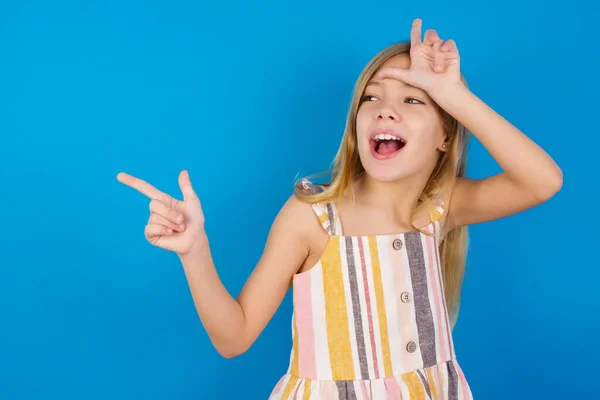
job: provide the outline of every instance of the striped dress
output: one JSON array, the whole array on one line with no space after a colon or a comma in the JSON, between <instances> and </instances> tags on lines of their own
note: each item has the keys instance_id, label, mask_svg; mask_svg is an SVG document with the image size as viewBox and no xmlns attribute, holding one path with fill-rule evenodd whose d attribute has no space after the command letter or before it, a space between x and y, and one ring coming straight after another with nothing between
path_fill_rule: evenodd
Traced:
<instances>
[{"instance_id":1,"label":"striped dress","mask_svg":"<svg viewBox=\"0 0 600 400\"><path fill-rule=\"evenodd\" d=\"M472 399L471 390L456 359L444 295L438 248L439 235L433 237L414 231L391 235L357 236L343 236L339 218L334 219L335 211L333 203L312 205L329 237L323 256L313 268L293 276L292 347L289 368L272 390L269 400L401 400L461 400ZM424 229L436 235L440 231L439 218L444 209L438 207L430 213L432 222Z\"/></svg>"}]
</instances>

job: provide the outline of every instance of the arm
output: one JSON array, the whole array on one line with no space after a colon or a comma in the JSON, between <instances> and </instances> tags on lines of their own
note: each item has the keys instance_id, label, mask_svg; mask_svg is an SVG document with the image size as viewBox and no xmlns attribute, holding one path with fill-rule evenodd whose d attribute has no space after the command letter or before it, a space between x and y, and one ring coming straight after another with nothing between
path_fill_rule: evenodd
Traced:
<instances>
[{"instance_id":1,"label":"arm","mask_svg":"<svg viewBox=\"0 0 600 400\"><path fill-rule=\"evenodd\" d=\"M284 298L294 273L299 269L309 252L308 230L310 225L306 221L313 217L311 206L291 196L278 214L270 231L262 257L238 296L237 300L232 297L222 283L215 268L207 239L203 239L202 244L188 254L180 256L198 314L214 346L221 355L228 358L236 356L246 351L254 342L270 320Z\"/></svg>"},{"instance_id":2,"label":"arm","mask_svg":"<svg viewBox=\"0 0 600 400\"><path fill-rule=\"evenodd\" d=\"M476 136L504 171L497 175L480 180L459 177L447 202L448 212L444 214L444 231L449 231L456 227L488 221L508 216L532 207L547 200L562 187L562 172L552 159L536 144L479 99L462 83L460 71L460 57L454 39L442 40L434 29L427 29L424 42L421 38L422 21L418 18L413 21L411 32L410 65L409 69L399 68L383 68L375 74L379 79L390 78L399 80L426 91L435 102Z\"/></svg>"},{"instance_id":3,"label":"arm","mask_svg":"<svg viewBox=\"0 0 600 400\"><path fill-rule=\"evenodd\" d=\"M449 202L446 224L447 231L459 226L484 222L502 218L533 207L551 198L562 186L562 171L549 155L535 143L484 103L464 86L460 86L437 95L436 102L475 135L503 169L502 173L480 180L458 177Z\"/></svg>"}]
</instances>

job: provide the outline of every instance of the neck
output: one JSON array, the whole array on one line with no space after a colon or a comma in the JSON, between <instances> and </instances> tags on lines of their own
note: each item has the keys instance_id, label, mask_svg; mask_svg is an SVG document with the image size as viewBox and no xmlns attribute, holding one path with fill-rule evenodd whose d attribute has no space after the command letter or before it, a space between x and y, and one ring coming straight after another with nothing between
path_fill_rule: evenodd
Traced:
<instances>
[{"instance_id":1,"label":"neck","mask_svg":"<svg viewBox=\"0 0 600 400\"><path fill-rule=\"evenodd\" d=\"M418 200L423 191L427 181L419 177L408 178L396 181L391 181L387 182L377 181L366 174L354 184L355 204L366 207L392 215L394 220L403 225L410 226L412 214L418 204Z\"/></svg>"}]
</instances>

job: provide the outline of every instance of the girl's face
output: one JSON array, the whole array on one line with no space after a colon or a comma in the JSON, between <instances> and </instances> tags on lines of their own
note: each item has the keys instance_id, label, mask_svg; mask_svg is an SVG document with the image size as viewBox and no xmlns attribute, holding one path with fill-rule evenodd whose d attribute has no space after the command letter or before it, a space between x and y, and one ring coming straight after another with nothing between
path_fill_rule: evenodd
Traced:
<instances>
[{"instance_id":1,"label":"girl's face","mask_svg":"<svg viewBox=\"0 0 600 400\"><path fill-rule=\"evenodd\" d=\"M371 80L366 88L361 101L356 119L358 150L361 161L368 175L378 181L395 181L425 170L429 174L437 161L445 137L437 107L425 91L409 86L399 80L385 79L383 80ZM410 68L410 58L407 53L392 58L385 63L384 67Z\"/></svg>"}]
</instances>

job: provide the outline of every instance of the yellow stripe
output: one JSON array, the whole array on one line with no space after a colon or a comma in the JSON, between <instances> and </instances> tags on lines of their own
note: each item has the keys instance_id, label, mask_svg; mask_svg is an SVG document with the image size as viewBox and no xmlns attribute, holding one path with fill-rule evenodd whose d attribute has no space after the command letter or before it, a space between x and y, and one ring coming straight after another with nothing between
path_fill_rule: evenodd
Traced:
<instances>
[{"instance_id":1,"label":"yellow stripe","mask_svg":"<svg viewBox=\"0 0 600 400\"><path fill-rule=\"evenodd\" d=\"M355 379L350 340L350 333L348 323L347 305L342 272L342 266L340 256L340 247L339 240L332 240L324 253L322 257L322 269L325 303L326 325L328 340L328 345L333 380L351 380Z\"/></svg>"},{"instance_id":2,"label":"yellow stripe","mask_svg":"<svg viewBox=\"0 0 600 400\"><path fill-rule=\"evenodd\" d=\"M299 370L298 349L298 334L296 322L296 316L294 313L293 322L293 357L292 362L290 368L290 373L295 376L300 376Z\"/></svg>"},{"instance_id":3,"label":"yellow stripe","mask_svg":"<svg viewBox=\"0 0 600 400\"><path fill-rule=\"evenodd\" d=\"M290 376L290 380L289 380L281 397L281 400L289 400L291 397L292 391L296 385L297 382L299 378L295 376Z\"/></svg>"},{"instance_id":4,"label":"yellow stripe","mask_svg":"<svg viewBox=\"0 0 600 400\"><path fill-rule=\"evenodd\" d=\"M434 210L430 210L429 214L431 223L432 222L438 220L439 220L442 215L442 213L436 209L432 209Z\"/></svg>"},{"instance_id":5,"label":"yellow stripe","mask_svg":"<svg viewBox=\"0 0 600 400\"><path fill-rule=\"evenodd\" d=\"M369 239L369 249L371 257L371 261L373 274L374 291L376 297L377 311L380 329L380 337L382 348L384 371L385 376L388 377L392 375L392 366L390 352L390 347L388 333L387 317L385 307L381 272L377 242L376 238L371 236Z\"/></svg>"},{"instance_id":6,"label":"yellow stripe","mask_svg":"<svg viewBox=\"0 0 600 400\"><path fill-rule=\"evenodd\" d=\"M284 389L282 396L281 394L281 400L288 400L290 399L292 395L292 391L296 385L296 382L297 384L299 378L295 376L291 375L293 376L290 376L290 379L285 387L285 391Z\"/></svg>"},{"instance_id":7,"label":"yellow stripe","mask_svg":"<svg viewBox=\"0 0 600 400\"><path fill-rule=\"evenodd\" d=\"M434 378L432 374L431 368L426 368L426 371L428 383L432 396L433 400L438 400L437 393L437 389Z\"/></svg>"},{"instance_id":8,"label":"yellow stripe","mask_svg":"<svg viewBox=\"0 0 600 400\"><path fill-rule=\"evenodd\" d=\"M415 372L408 372L402 376L402 377L408 388L410 394L410 398L418 399L422 399L426 398L426 394L420 378L419 378Z\"/></svg>"},{"instance_id":9,"label":"yellow stripe","mask_svg":"<svg viewBox=\"0 0 600 400\"><path fill-rule=\"evenodd\" d=\"M322 224L329 220L329 217L327 213L323 213L318 216L320 221Z\"/></svg>"},{"instance_id":10,"label":"yellow stripe","mask_svg":"<svg viewBox=\"0 0 600 400\"><path fill-rule=\"evenodd\" d=\"M308 379L307 378L304 382L304 391L302 400L309 400L311 393L311 381Z\"/></svg>"}]
</instances>

